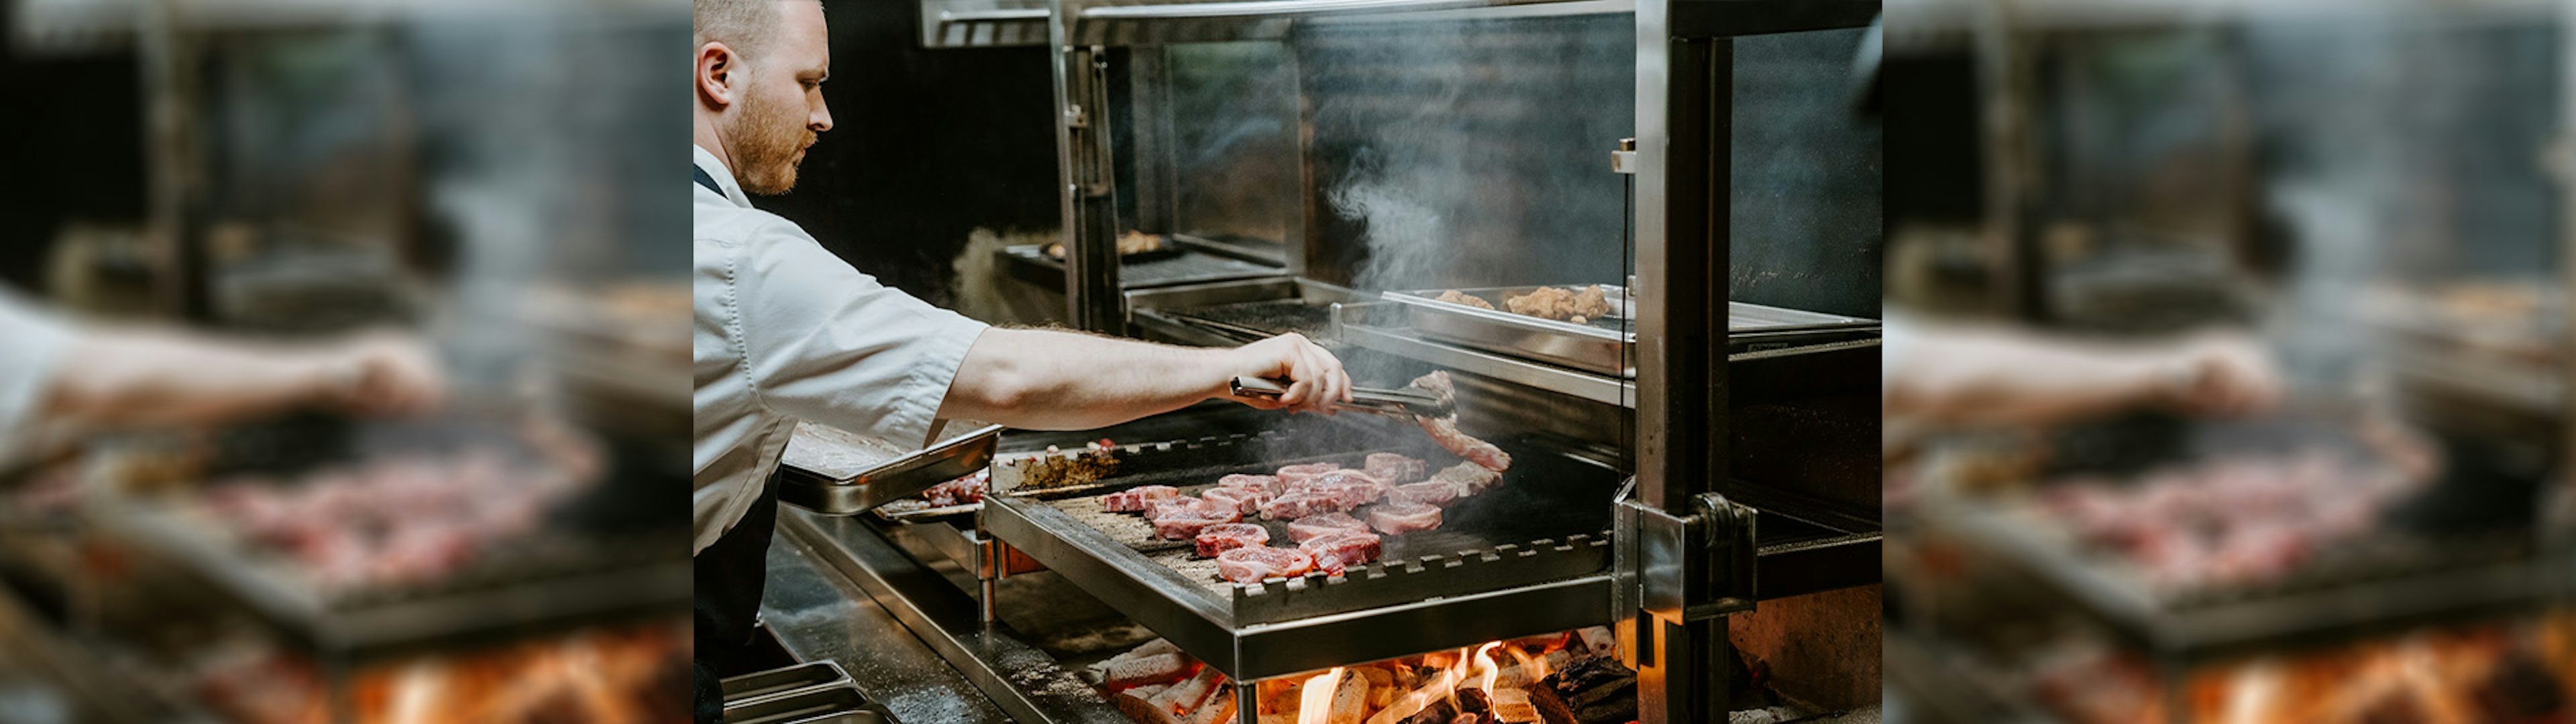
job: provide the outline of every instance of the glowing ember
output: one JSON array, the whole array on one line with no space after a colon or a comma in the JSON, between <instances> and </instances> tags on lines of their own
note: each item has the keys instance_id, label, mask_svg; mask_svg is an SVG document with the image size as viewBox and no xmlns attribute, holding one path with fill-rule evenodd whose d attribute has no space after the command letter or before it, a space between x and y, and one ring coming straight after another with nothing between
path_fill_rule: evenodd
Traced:
<instances>
[{"instance_id":1,"label":"glowing ember","mask_svg":"<svg viewBox=\"0 0 2576 724\"><path fill-rule=\"evenodd\" d=\"M1333 701L1344 667L1337 666L1304 682L1301 689L1297 719L1297 724L1325 724L1329 718Z\"/></svg>"}]
</instances>

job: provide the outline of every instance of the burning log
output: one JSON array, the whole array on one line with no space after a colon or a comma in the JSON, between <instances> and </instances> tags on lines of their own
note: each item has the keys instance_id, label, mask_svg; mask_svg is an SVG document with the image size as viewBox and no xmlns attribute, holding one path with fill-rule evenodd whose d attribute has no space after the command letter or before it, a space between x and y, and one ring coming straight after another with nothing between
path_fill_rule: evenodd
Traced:
<instances>
[{"instance_id":1,"label":"burning log","mask_svg":"<svg viewBox=\"0 0 2576 724\"><path fill-rule=\"evenodd\" d=\"M1398 720L1397 724L1450 724L1459 716L1455 708L1445 700L1439 700L1409 716Z\"/></svg>"},{"instance_id":2,"label":"burning log","mask_svg":"<svg viewBox=\"0 0 2576 724\"><path fill-rule=\"evenodd\" d=\"M1543 720L1552 724L1619 724L1637 719L1635 672L1612 658L1602 657L1579 661L1553 674L1527 690L1531 703Z\"/></svg>"},{"instance_id":3,"label":"burning log","mask_svg":"<svg viewBox=\"0 0 2576 724\"><path fill-rule=\"evenodd\" d=\"M1454 695L1459 713L1472 715L1483 716L1491 713L1491 703L1489 695L1484 690L1468 687L1461 687L1455 691Z\"/></svg>"}]
</instances>

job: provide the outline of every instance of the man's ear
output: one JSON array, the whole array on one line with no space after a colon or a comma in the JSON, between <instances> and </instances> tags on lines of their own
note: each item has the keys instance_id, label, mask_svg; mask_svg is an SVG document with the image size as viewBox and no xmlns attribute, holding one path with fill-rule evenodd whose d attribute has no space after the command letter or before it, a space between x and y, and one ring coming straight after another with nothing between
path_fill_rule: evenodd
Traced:
<instances>
[{"instance_id":1,"label":"man's ear","mask_svg":"<svg viewBox=\"0 0 2576 724\"><path fill-rule=\"evenodd\" d=\"M699 46L695 59L693 78L700 101L713 109L721 110L737 102L739 85L733 82L742 70L740 56L723 43L712 41Z\"/></svg>"}]
</instances>

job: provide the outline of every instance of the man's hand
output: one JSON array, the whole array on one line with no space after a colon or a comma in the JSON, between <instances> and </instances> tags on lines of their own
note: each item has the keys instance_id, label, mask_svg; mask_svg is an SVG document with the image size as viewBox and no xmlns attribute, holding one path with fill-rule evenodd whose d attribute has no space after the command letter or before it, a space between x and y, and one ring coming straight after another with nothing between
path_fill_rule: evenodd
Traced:
<instances>
[{"instance_id":1,"label":"man's hand","mask_svg":"<svg viewBox=\"0 0 2576 724\"><path fill-rule=\"evenodd\" d=\"M332 408L364 415L410 415L434 409L446 397L445 382L429 349L411 337L388 333L379 333L362 336L323 350L325 372L320 385L320 398Z\"/></svg>"},{"instance_id":2,"label":"man's hand","mask_svg":"<svg viewBox=\"0 0 2576 724\"><path fill-rule=\"evenodd\" d=\"M1275 400L1234 397L1221 390L1217 394L1262 409L1281 409L1332 414L1331 402L1350 402L1352 384L1340 362L1333 354L1296 333L1288 333L1228 350L1226 367L1229 371L1220 387L1234 377L1245 376L1287 379L1289 383L1286 393Z\"/></svg>"},{"instance_id":3,"label":"man's hand","mask_svg":"<svg viewBox=\"0 0 2576 724\"><path fill-rule=\"evenodd\" d=\"M2281 374L2270 356L2257 341L2239 334L2212 334L2191 339L2178 349L2167 366L2162 395L2169 404L2189 413L2215 415L2243 415L2264 411L2278 405L2283 395Z\"/></svg>"}]
</instances>

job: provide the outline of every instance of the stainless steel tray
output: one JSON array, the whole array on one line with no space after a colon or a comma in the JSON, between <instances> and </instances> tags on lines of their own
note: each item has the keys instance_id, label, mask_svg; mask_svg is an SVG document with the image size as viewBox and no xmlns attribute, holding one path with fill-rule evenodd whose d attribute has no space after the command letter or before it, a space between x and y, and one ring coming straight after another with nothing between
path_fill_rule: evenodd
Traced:
<instances>
[{"instance_id":1,"label":"stainless steel tray","mask_svg":"<svg viewBox=\"0 0 2576 724\"><path fill-rule=\"evenodd\" d=\"M1543 362L1624 379L1635 377L1633 311L1625 287L1600 284L1611 307L1609 315L1580 324L1437 300L1445 290L1388 291L1382 297L1407 308L1408 326L1425 337L1481 351ZM1730 301L1728 323L1729 335L1776 344L1805 337L1870 329L1879 324L1872 320ZM1541 286L1462 288L1455 291L1493 301L1533 292Z\"/></svg>"},{"instance_id":2,"label":"stainless steel tray","mask_svg":"<svg viewBox=\"0 0 2576 724\"><path fill-rule=\"evenodd\" d=\"M723 711L723 724L821 724L826 723L879 724L888 720L852 686L846 682L838 685L818 687L772 696L756 698L739 703L728 702Z\"/></svg>"},{"instance_id":3,"label":"stainless steel tray","mask_svg":"<svg viewBox=\"0 0 2576 724\"><path fill-rule=\"evenodd\" d=\"M731 708L769 697L821 687L849 685L853 681L838 664L830 661L817 661L725 678L720 683L725 708Z\"/></svg>"},{"instance_id":4,"label":"stainless steel tray","mask_svg":"<svg viewBox=\"0 0 2576 724\"><path fill-rule=\"evenodd\" d=\"M889 502L910 498L933 486L981 470L991 463L1002 426L987 425L938 443L930 448L880 461L852 463L856 457L848 449L830 445L806 446L802 456L793 441L779 468L779 500L826 515L855 515ZM840 431L801 423L796 434L803 437L811 431Z\"/></svg>"}]
</instances>

